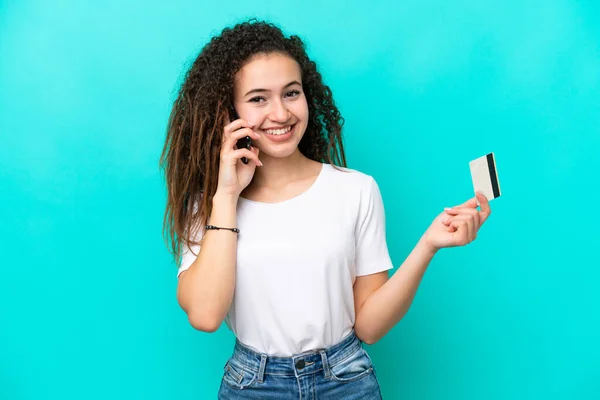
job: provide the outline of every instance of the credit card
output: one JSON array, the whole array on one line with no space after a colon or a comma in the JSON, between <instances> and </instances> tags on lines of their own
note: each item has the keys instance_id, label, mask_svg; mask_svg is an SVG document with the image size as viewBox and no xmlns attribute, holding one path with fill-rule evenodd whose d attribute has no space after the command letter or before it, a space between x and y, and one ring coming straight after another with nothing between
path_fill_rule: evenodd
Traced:
<instances>
[{"instance_id":1,"label":"credit card","mask_svg":"<svg viewBox=\"0 0 600 400\"><path fill-rule=\"evenodd\" d=\"M473 186L475 192L479 191L484 194L489 201L501 196L501 191L498 176L495 157L493 152L475 159L469 163Z\"/></svg>"}]
</instances>

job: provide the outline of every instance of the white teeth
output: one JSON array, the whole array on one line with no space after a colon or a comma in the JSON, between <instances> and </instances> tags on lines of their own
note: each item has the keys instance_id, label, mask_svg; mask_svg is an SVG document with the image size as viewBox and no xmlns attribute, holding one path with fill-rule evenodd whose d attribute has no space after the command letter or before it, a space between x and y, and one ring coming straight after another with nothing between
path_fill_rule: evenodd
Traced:
<instances>
[{"instance_id":1,"label":"white teeth","mask_svg":"<svg viewBox=\"0 0 600 400\"><path fill-rule=\"evenodd\" d=\"M265 133L271 135L282 135L287 133L291 130L291 126L289 126L283 129L270 130L266 130Z\"/></svg>"}]
</instances>

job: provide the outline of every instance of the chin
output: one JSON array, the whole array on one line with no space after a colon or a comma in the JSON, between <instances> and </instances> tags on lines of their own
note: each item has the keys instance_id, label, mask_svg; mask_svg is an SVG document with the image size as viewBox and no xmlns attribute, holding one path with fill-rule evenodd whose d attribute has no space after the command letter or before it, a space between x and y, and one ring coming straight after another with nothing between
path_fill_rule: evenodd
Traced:
<instances>
[{"instance_id":1,"label":"chin","mask_svg":"<svg viewBox=\"0 0 600 400\"><path fill-rule=\"evenodd\" d=\"M264 143L264 146L259 147L260 153L266 156L274 158L286 158L294 155L298 150L298 146L303 136L294 136L288 140L284 142L278 143L268 143L269 138L265 138L266 143Z\"/></svg>"},{"instance_id":2,"label":"chin","mask_svg":"<svg viewBox=\"0 0 600 400\"><path fill-rule=\"evenodd\" d=\"M295 153L297 149L297 144L296 146L290 149L280 149L274 150L270 149L260 150L262 155L269 156L267 157L281 159L287 158L295 154Z\"/></svg>"}]
</instances>

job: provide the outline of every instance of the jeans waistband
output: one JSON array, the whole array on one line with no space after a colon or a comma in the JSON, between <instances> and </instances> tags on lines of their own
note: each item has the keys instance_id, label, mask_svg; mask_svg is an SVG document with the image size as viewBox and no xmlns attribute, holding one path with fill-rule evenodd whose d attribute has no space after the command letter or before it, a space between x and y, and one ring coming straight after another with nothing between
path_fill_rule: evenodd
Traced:
<instances>
[{"instance_id":1,"label":"jeans waistband","mask_svg":"<svg viewBox=\"0 0 600 400\"><path fill-rule=\"evenodd\" d=\"M258 381L262 382L265 374L285 376L294 376L298 377L318 372L324 370L326 378L330 376L329 368L334 366L343 361L361 349L361 343L353 329L350 334L336 344L327 348L311 350L306 352L289 357L273 356L266 354L257 352L236 340L232 359L248 370L258 374Z\"/></svg>"}]
</instances>

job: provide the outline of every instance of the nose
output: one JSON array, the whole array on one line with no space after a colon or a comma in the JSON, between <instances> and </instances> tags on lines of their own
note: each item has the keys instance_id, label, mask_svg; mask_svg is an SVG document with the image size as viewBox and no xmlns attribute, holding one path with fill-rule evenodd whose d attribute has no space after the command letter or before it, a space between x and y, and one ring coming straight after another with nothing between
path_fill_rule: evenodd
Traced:
<instances>
[{"instance_id":1,"label":"nose","mask_svg":"<svg viewBox=\"0 0 600 400\"><path fill-rule=\"evenodd\" d=\"M290 115L290 114L286 106L281 102L276 102L273 106L270 113L269 114L269 118L271 121L278 122L282 123L287 121L289 119Z\"/></svg>"}]
</instances>

